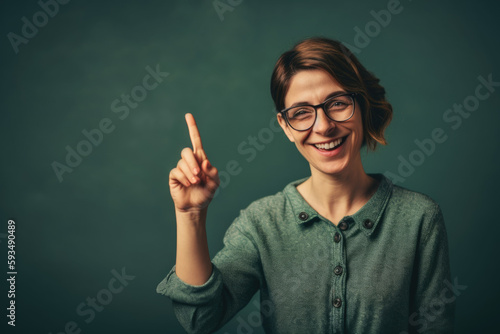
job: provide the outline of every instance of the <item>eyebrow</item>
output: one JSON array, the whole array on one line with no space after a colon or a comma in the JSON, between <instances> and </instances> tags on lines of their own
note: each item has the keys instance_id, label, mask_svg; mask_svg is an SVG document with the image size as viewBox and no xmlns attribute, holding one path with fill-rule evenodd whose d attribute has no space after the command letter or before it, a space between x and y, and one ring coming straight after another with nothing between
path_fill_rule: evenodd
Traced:
<instances>
[{"instance_id":1,"label":"eyebrow","mask_svg":"<svg viewBox=\"0 0 500 334\"><path fill-rule=\"evenodd\" d=\"M334 97L334 96L343 94L348 93L345 91L335 91L326 96L326 98L322 101L325 101L330 98ZM293 103L290 107L285 108L287 109L298 106L308 105L312 105L308 102L295 102L297 103Z\"/></svg>"}]
</instances>

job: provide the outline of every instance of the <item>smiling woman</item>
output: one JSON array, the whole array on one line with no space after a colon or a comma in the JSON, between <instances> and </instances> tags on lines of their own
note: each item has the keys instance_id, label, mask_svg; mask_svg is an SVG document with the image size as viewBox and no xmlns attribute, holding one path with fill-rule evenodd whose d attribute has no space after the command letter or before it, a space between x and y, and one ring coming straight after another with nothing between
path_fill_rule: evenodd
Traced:
<instances>
[{"instance_id":1,"label":"smiling woman","mask_svg":"<svg viewBox=\"0 0 500 334\"><path fill-rule=\"evenodd\" d=\"M364 171L360 151L363 146L374 149L378 143L386 144L383 134L392 117L392 108L385 98L385 91L375 76L366 70L352 54L341 52L347 49L336 41L323 38L312 38L301 42L280 57L271 76L271 92L277 111L277 119L285 134L310 165L311 175L291 182L281 191L252 202L232 223L224 238L224 248L210 261L206 233L207 208L220 183L217 169L210 164L203 149L197 126L191 114L185 115L194 149L184 148L178 166L170 171L170 190L176 208L177 230L177 249L176 264L156 289L172 299L178 319L187 331L193 333L210 333L220 328L245 306L256 292L260 291L262 325L267 333L397 333L429 331L439 333L448 333L453 331L454 298L449 296L450 276L447 235L440 206L427 196L395 185L381 174L368 174Z\"/></svg>"}]
</instances>

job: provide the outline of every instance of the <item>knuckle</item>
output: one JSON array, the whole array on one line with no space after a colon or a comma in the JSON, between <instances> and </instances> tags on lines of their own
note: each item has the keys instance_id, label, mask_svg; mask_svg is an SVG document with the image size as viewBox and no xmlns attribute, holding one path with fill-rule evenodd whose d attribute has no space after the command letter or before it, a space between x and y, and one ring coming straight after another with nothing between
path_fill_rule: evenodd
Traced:
<instances>
[{"instance_id":1,"label":"knuckle","mask_svg":"<svg viewBox=\"0 0 500 334\"><path fill-rule=\"evenodd\" d=\"M182 149L181 154L182 157L186 157L186 156L190 155L191 151L192 150L188 147L186 147Z\"/></svg>"},{"instance_id":2,"label":"knuckle","mask_svg":"<svg viewBox=\"0 0 500 334\"><path fill-rule=\"evenodd\" d=\"M176 168L174 168L170 170L169 175L169 179L178 179L179 177L178 169Z\"/></svg>"},{"instance_id":3,"label":"knuckle","mask_svg":"<svg viewBox=\"0 0 500 334\"><path fill-rule=\"evenodd\" d=\"M179 163L179 166L178 166L181 172L188 177L192 177L191 168L190 170L189 166L185 160L181 160Z\"/></svg>"}]
</instances>

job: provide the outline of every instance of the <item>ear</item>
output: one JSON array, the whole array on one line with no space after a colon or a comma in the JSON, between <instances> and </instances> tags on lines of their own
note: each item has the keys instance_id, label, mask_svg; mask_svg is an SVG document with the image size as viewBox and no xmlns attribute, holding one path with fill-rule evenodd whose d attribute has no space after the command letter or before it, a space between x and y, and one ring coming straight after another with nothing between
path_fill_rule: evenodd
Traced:
<instances>
[{"instance_id":1,"label":"ear","mask_svg":"<svg viewBox=\"0 0 500 334\"><path fill-rule=\"evenodd\" d=\"M291 142L293 142L295 141L291 131L291 129L288 125L286 121L279 112L278 114L277 112L277 118L278 122L288 138Z\"/></svg>"}]
</instances>

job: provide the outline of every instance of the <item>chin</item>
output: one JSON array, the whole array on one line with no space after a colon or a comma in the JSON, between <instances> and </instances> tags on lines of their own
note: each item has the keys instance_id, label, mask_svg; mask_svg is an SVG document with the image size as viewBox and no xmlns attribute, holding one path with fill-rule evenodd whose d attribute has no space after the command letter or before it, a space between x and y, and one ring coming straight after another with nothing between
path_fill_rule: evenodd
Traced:
<instances>
[{"instance_id":1,"label":"chin","mask_svg":"<svg viewBox=\"0 0 500 334\"><path fill-rule=\"evenodd\" d=\"M333 161L329 163L327 163L311 164L311 166L320 172L324 174L335 176L333 175L339 175L345 172L348 168L348 163L345 161Z\"/></svg>"}]
</instances>

